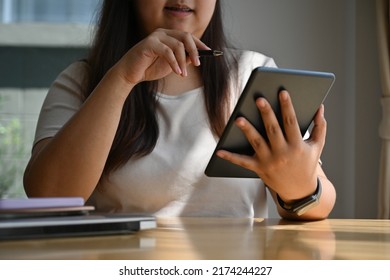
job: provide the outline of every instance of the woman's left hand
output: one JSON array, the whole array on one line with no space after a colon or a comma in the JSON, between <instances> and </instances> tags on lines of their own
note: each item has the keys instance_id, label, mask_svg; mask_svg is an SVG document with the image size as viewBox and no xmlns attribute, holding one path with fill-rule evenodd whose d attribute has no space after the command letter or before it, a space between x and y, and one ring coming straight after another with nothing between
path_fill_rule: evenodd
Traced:
<instances>
[{"instance_id":1,"label":"woman's left hand","mask_svg":"<svg viewBox=\"0 0 390 280\"><path fill-rule=\"evenodd\" d=\"M256 99L256 103L260 111L268 139L268 142L245 118L241 117L236 120L236 124L243 132L254 149L255 154L251 156L236 154L223 150L218 151L218 156L231 162L253 171L257 174L269 188L278 194L283 200L288 201L302 198L312 194L315 190L317 185L318 167L319 161L325 142L327 125L324 116L324 108L322 104L314 117L314 126L309 139L303 140L291 99L287 91L281 91L279 94L279 99L282 115L284 129L284 133L269 103L263 98Z\"/></svg>"}]
</instances>

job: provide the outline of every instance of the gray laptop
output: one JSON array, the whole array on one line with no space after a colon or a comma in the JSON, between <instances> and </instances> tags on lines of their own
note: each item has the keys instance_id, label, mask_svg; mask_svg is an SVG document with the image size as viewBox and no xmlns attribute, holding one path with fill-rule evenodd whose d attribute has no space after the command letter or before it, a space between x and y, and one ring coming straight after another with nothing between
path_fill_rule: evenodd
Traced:
<instances>
[{"instance_id":1,"label":"gray laptop","mask_svg":"<svg viewBox=\"0 0 390 280\"><path fill-rule=\"evenodd\" d=\"M41 238L61 237L82 236L100 235L127 234L146 229L154 228L156 225L155 218L150 216L122 214L107 214L103 215L91 214L86 215L67 216L53 217L31 218L14 219L0 220L0 240L30 239Z\"/></svg>"}]
</instances>

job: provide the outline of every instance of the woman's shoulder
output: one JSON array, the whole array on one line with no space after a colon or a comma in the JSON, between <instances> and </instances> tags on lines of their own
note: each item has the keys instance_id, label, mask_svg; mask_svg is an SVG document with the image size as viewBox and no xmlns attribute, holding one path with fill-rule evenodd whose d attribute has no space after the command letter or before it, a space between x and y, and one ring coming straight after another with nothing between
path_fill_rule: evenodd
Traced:
<instances>
[{"instance_id":1,"label":"woman's shoulder","mask_svg":"<svg viewBox=\"0 0 390 280\"><path fill-rule=\"evenodd\" d=\"M245 50L233 49L229 51L233 52L232 53L236 58L237 59L239 68L250 68L251 70L257 67L262 67L260 66L269 67L276 67L276 64L273 58L262 53L255 51L249 50Z\"/></svg>"},{"instance_id":2,"label":"woman's shoulder","mask_svg":"<svg viewBox=\"0 0 390 280\"><path fill-rule=\"evenodd\" d=\"M88 65L85 61L80 61L73 62L63 69L58 75L51 85L49 89L48 93L46 97L47 102L56 102L59 100L66 102L81 104L85 100L84 93L86 78L87 77Z\"/></svg>"},{"instance_id":3,"label":"woman's shoulder","mask_svg":"<svg viewBox=\"0 0 390 280\"><path fill-rule=\"evenodd\" d=\"M259 52L247 50L240 50L234 49L229 51L237 62L238 70L237 82L236 87L237 85L238 90L237 92L241 93L253 70L258 67L277 67L275 62L273 58Z\"/></svg>"},{"instance_id":4,"label":"woman's shoulder","mask_svg":"<svg viewBox=\"0 0 390 280\"><path fill-rule=\"evenodd\" d=\"M88 71L88 65L86 61L81 60L73 62L61 71L54 82L51 87L53 89L64 88L64 87L72 91L80 94L85 84L86 79Z\"/></svg>"},{"instance_id":5,"label":"woman's shoulder","mask_svg":"<svg viewBox=\"0 0 390 280\"><path fill-rule=\"evenodd\" d=\"M80 60L73 62L70 64L65 68L62 71L59 75L59 77L64 76L71 77L76 79L80 79L85 77L88 69L88 63L85 61L87 60Z\"/></svg>"}]
</instances>

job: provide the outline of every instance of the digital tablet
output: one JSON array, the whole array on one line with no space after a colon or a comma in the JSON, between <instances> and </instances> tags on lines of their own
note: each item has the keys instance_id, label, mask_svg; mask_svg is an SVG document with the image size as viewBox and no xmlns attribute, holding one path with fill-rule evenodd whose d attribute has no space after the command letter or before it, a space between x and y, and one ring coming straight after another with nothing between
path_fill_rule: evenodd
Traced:
<instances>
[{"instance_id":1,"label":"digital tablet","mask_svg":"<svg viewBox=\"0 0 390 280\"><path fill-rule=\"evenodd\" d=\"M303 136L309 128L318 109L325 99L333 84L336 76L332 73L291 69L287 69L263 67L258 67L252 71L251 75L241 95L210 160L205 170L205 174L210 177L258 178L258 176L253 172L234 164L220 158L216 155L216 151L223 149L231 152L248 155L253 155L254 151L250 144L241 130L234 124L237 117L244 117L253 124L263 136L267 139L260 113L254 101L260 97L266 98L271 105L277 116L280 124L281 122L281 113L279 107L278 94L283 89L288 91L292 100L302 135Z\"/></svg>"}]
</instances>

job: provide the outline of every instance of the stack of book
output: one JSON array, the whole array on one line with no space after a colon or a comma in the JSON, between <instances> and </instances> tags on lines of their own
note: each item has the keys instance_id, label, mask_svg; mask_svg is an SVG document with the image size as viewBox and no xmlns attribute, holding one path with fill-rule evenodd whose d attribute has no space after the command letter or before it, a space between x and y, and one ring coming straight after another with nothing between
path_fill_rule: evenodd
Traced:
<instances>
[{"instance_id":1,"label":"stack of book","mask_svg":"<svg viewBox=\"0 0 390 280\"><path fill-rule=\"evenodd\" d=\"M63 197L55 198L49 197L51 198L39 198L17 199L0 199L0 220L22 218L33 218L42 217L59 216L82 215L89 214L89 212L94 210L94 206L85 206L84 198L78 197Z\"/></svg>"},{"instance_id":2,"label":"stack of book","mask_svg":"<svg viewBox=\"0 0 390 280\"><path fill-rule=\"evenodd\" d=\"M0 240L30 239L41 238L68 237L98 235L127 234L137 231L156 227L156 221L153 216L145 215L139 215L132 213L97 213L94 207L85 205L83 198L75 197L62 197L58 198L39 198L17 199L0 199Z\"/></svg>"}]
</instances>

